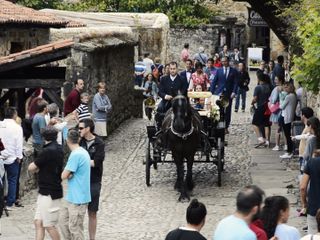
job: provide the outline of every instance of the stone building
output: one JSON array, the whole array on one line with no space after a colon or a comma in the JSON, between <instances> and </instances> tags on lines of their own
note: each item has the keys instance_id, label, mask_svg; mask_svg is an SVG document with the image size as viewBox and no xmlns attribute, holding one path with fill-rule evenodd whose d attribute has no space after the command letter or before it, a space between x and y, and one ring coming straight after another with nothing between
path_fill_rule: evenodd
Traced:
<instances>
[{"instance_id":1,"label":"stone building","mask_svg":"<svg viewBox=\"0 0 320 240\"><path fill-rule=\"evenodd\" d=\"M6 56L12 53L20 52L20 51L33 48L37 46L45 44L49 42L49 28L63 28L68 27L68 24L72 21L56 17L54 15L37 11L32 9L17 5L5 0L0 0L0 56Z\"/></svg>"},{"instance_id":2,"label":"stone building","mask_svg":"<svg viewBox=\"0 0 320 240\"><path fill-rule=\"evenodd\" d=\"M165 14L157 13L106 13L84 12L78 12L49 9L45 9L40 12L47 12L66 19L80 21L86 24L87 28L102 28L100 29L115 28L120 29L124 27L128 27L131 28L133 33L137 35L138 40L138 44L135 49L135 56L142 55L147 52L150 53L152 58L159 57L165 63L167 56L167 41L169 30L169 19ZM54 38L57 31L51 36Z\"/></svg>"},{"instance_id":3,"label":"stone building","mask_svg":"<svg viewBox=\"0 0 320 240\"><path fill-rule=\"evenodd\" d=\"M232 17L215 17L215 23L206 25L196 28L186 28L177 26L170 29L168 37L168 50L167 61L174 60L178 62L181 68L184 65L180 58L181 49L182 50L185 43L189 43L189 50L192 58L193 55L197 53L200 46L204 47L205 53L210 56L221 51L224 44L228 45L230 50L234 47L239 47L242 52L246 46L246 35L244 31L245 29L245 24L239 23L236 18Z\"/></svg>"}]
</instances>

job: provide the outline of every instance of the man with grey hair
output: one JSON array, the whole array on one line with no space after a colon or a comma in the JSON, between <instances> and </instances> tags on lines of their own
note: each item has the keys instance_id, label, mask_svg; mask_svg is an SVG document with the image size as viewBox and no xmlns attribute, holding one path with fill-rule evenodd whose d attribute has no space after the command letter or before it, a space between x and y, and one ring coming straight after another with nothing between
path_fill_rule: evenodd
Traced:
<instances>
[{"instance_id":1,"label":"man with grey hair","mask_svg":"<svg viewBox=\"0 0 320 240\"><path fill-rule=\"evenodd\" d=\"M74 129L70 129L67 136L67 144L71 152L67 162L66 166L61 175L62 180L67 180L68 185L67 189L67 193L60 216L60 228L64 239L69 240L74 239L81 240L85 240L83 228L84 217L87 209L87 205L91 202L90 183L90 156L86 150L79 146L80 135L78 130Z\"/></svg>"},{"instance_id":2,"label":"man with grey hair","mask_svg":"<svg viewBox=\"0 0 320 240\"><path fill-rule=\"evenodd\" d=\"M196 61L199 62L204 66L206 65L208 58L207 54L205 54L205 52L203 51L205 51L203 47L201 47L203 46L199 47L199 52L195 54L193 58L195 62Z\"/></svg>"},{"instance_id":3,"label":"man with grey hair","mask_svg":"<svg viewBox=\"0 0 320 240\"><path fill-rule=\"evenodd\" d=\"M38 172L38 184L39 188L36 206L35 220L34 221L36 232L36 240L44 239L45 233L45 229L49 234L52 240L60 240L60 236L57 228L56 227L58 223L58 214L60 209L61 199L63 196L63 192L61 182L61 175L63 167L63 162L64 156L62 146L57 143L57 137L58 131L52 126L47 126L42 132L41 134L45 142L43 149L36 160L28 165L28 170L32 172Z\"/></svg>"}]
</instances>

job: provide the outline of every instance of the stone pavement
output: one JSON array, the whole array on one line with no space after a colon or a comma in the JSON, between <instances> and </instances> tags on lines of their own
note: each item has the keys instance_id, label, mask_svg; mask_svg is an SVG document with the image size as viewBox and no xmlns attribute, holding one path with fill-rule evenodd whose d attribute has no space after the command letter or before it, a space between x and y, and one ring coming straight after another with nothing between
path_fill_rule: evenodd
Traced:
<instances>
[{"instance_id":1,"label":"stone pavement","mask_svg":"<svg viewBox=\"0 0 320 240\"><path fill-rule=\"evenodd\" d=\"M103 187L101 197L100 210L98 214L98 223L97 240L106 239L125 240L129 239L140 240L158 240L163 239L168 231L184 224L185 220L185 211L188 203L177 203L178 195L173 188L176 176L176 170L174 164L158 164L158 171L151 169L151 187L147 187L145 183L145 168L142 162L145 157L146 139L146 129L147 121L140 119L130 119L122 124L117 130L108 137L106 149L107 154L104 166ZM268 195L279 194L287 196L295 204L297 197L287 191L286 185L295 184L296 171L288 169L285 163L281 163L278 157L279 152L275 153L269 149L254 149L253 145L256 140L252 132L250 122L250 116L248 112L233 113L233 120L228 138L229 145L226 147L225 170L222 176L222 188L217 186L216 166L212 164L195 164L193 169L195 186L191 197L197 198L207 206L208 213L206 223L201 233L210 240L217 222L234 211L235 207L235 196L240 188L253 182L266 190ZM34 239L34 230L33 221L36 192L35 190L27 194L23 199L25 207L12 212L10 217L2 217L2 240L22 240ZM301 218L296 218L293 213L290 222L295 226L301 228ZM251 101L252 87L249 93L247 102ZM252 74L252 84L255 84L255 79Z\"/></svg>"}]
</instances>

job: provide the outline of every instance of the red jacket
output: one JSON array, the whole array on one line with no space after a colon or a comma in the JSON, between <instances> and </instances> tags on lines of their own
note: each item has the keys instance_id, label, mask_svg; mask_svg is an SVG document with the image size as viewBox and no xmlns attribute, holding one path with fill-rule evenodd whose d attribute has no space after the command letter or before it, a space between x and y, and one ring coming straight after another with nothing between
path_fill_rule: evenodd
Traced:
<instances>
[{"instance_id":1,"label":"red jacket","mask_svg":"<svg viewBox=\"0 0 320 240\"><path fill-rule=\"evenodd\" d=\"M257 238L257 240L268 240L267 234L266 233L263 228L263 222L259 219L253 222L249 225L250 229L256 234Z\"/></svg>"},{"instance_id":2,"label":"red jacket","mask_svg":"<svg viewBox=\"0 0 320 240\"><path fill-rule=\"evenodd\" d=\"M73 89L70 93L66 99L64 103L64 115L67 116L68 114L73 112L80 104L80 93L75 89Z\"/></svg>"}]
</instances>

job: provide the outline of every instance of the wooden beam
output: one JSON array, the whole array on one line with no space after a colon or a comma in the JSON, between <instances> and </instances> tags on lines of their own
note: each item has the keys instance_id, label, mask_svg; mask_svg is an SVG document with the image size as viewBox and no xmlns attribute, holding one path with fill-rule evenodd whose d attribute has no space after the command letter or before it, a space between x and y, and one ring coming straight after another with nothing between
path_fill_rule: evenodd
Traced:
<instances>
[{"instance_id":1,"label":"wooden beam","mask_svg":"<svg viewBox=\"0 0 320 240\"><path fill-rule=\"evenodd\" d=\"M55 103L57 104L61 112L62 112L63 108L63 101L58 95L55 91L56 90L52 89L44 88L44 93L46 93L49 98Z\"/></svg>"},{"instance_id":2,"label":"wooden beam","mask_svg":"<svg viewBox=\"0 0 320 240\"><path fill-rule=\"evenodd\" d=\"M66 67L33 67L29 68L26 68L18 69L6 72L4 72L0 73L0 82L4 80L1 79L60 79L65 78Z\"/></svg>"},{"instance_id":3,"label":"wooden beam","mask_svg":"<svg viewBox=\"0 0 320 240\"><path fill-rule=\"evenodd\" d=\"M47 52L37 55L28 57L13 61L13 62L4 63L0 65L0 72L4 72L12 70L21 68L26 67L36 66L55 61L67 58L71 53L71 47L63 49L61 49L51 52Z\"/></svg>"},{"instance_id":4,"label":"wooden beam","mask_svg":"<svg viewBox=\"0 0 320 240\"><path fill-rule=\"evenodd\" d=\"M65 80L65 78L62 78L58 79L1 79L0 82L0 88L7 88L11 89L22 88L36 88L40 87L45 88L53 88L62 87Z\"/></svg>"},{"instance_id":5,"label":"wooden beam","mask_svg":"<svg viewBox=\"0 0 320 240\"><path fill-rule=\"evenodd\" d=\"M13 95L16 90L17 89L11 89L3 95L0 99L0 106L1 106Z\"/></svg>"}]
</instances>

